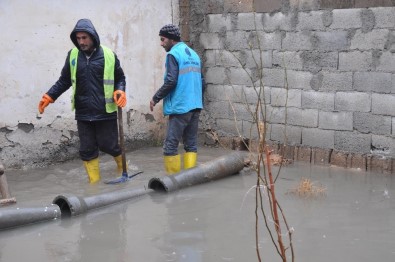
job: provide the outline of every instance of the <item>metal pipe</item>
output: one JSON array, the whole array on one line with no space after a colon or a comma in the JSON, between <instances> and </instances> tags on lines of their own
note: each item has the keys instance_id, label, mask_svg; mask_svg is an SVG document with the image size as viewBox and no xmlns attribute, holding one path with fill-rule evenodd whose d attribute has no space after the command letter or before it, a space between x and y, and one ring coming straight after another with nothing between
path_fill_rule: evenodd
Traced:
<instances>
[{"instance_id":1,"label":"metal pipe","mask_svg":"<svg viewBox=\"0 0 395 262\"><path fill-rule=\"evenodd\" d=\"M60 218L61 214L59 207L56 205L51 205L47 207L19 208L15 207L13 208L9 208L1 209L0 214L0 230L30 224Z\"/></svg>"},{"instance_id":2,"label":"metal pipe","mask_svg":"<svg viewBox=\"0 0 395 262\"><path fill-rule=\"evenodd\" d=\"M169 175L159 178L151 178L148 184L148 188L158 191L164 191L169 192L177 190L186 187L207 182L225 177L230 175L235 174L242 170L244 166L244 158L242 152L233 152L228 155L222 156L211 161L201 164L196 167L182 171L178 173L173 175Z\"/></svg>"},{"instance_id":3,"label":"metal pipe","mask_svg":"<svg viewBox=\"0 0 395 262\"><path fill-rule=\"evenodd\" d=\"M2 163L0 161L0 197L1 195L2 199L0 199L0 206L5 205L12 204L16 203L16 199L11 197L11 196L8 185L6 175L4 172L4 167Z\"/></svg>"},{"instance_id":4,"label":"metal pipe","mask_svg":"<svg viewBox=\"0 0 395 262\"><path fill-rule=\"evenodd\" d=\"M79 215L93 209L102 207L141 196L148 193L153 191L145 188L140 189L126 190L120 191L116 191L93 196L84 197L80 197L72 195L65 194L56 196L52 203L57 205L60 209L62 218L66 217L70 217Z\"/></svg>"}]
</instances>

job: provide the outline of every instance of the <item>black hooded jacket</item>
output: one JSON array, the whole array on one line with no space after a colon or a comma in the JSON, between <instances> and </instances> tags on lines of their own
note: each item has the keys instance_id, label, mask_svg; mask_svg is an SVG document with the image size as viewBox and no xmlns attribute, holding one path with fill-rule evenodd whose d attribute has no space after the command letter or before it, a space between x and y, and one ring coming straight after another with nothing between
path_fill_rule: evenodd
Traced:
<instances>
[{"instance_id":1,"label":"black hooded jacket","mask_svg":"<svg viewBox=\"0 0 395 262\"><path fill-rule=\"evenodd\" d=\"M77 23L70 35L71 40L78 49L79 47L76 37L76 32L85 32L90 34L94 42L95 50L88 60L84 52L80 51L78 55L76 79L75 108L75 119L83 121L93 121L115 119L117 118L116 112L110 113L106 113L103 82L104 68L104 54L100 44L100 39L93 25L89 19L80 19ZM68 54L59 79L50 89L47 93L55 101L58 97L72 86L69 60L71 49ZM121 90L125 91L126 82L124 73L116 54L115 57L114 90Z\"/></svg>"}]
</instances>

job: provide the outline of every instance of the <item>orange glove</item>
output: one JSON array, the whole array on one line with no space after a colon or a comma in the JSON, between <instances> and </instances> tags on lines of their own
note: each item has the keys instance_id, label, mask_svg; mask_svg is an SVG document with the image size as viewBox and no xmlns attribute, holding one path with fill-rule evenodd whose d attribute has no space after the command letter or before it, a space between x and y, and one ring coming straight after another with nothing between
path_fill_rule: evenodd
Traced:
<instances>
[{"instance_id":1,"label":"orange glove","mask_svg":"<svg viewBox=\"0 0 395 262\"><path fill-rule=\"evenodd\" d=\"M114 100L117 105L117 106L121 107L125 107L127 101L125 92L121 90L115 90L113 96Z\"/></svg>"},{"instance_id":2,"label":"orange glove","mask_svg":"<svg viewBox=\"0 0 395 262\"><path fill-rule=\"evenodd\" d=\"M54 101L49 95L45 94L44 94L40 102L39 103L38 108L41 115L43 113L45 108L50 104L48 103L53 103Z\"/></svg>"}]
</instances>

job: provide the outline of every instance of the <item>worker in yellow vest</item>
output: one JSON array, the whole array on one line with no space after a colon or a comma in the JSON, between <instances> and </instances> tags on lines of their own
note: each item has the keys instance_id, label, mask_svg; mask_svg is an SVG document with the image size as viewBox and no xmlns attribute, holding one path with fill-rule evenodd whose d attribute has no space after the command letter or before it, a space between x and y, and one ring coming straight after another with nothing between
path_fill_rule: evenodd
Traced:
<instances>
[{"instance_id":1,"label":"worker in yellow vest","mask_svg":"<svg viewBox=\"0 0 395 262\"><path fill-rule=\"evenodd\" d=\"M94 183L100 180L99 157L99 150L113 156L117 164L117 169L118 173L122 173L122 156L121 148L118 142L117 111L117 106L122 107L126 106L126 100L125 87L126 83L124 73L116 54L108 48L100 44L99 36L90 19L80 19L69 36L76 47L69 51L59 79L43 96L38 106L39 112L42 114L45 108L67 90L72 86L72 109L75 110L75 114L80 142L79 156L83 161L90 183Z\"/></svg>"}]
</instances>

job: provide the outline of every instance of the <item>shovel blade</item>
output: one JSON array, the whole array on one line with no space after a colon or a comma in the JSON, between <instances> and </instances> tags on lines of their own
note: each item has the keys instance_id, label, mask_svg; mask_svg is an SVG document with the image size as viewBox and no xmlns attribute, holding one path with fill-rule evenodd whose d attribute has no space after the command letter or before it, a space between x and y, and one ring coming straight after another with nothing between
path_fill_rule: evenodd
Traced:
<instances>
[{"instance_id":1,"label":"shovel blade","mask_svg":"<svg viewBox=\"0 0 395 262\"><path fill-rule=\"evenodd\" d=\"M115 179L111 180L104 181L105 184L116 184L123 183L128 181L135 176L136 176L141 173L143 173L143 171L140 171L134 174L129 176L125 171L122 175L122 176Z\"/></svg>"}]
</instances>

